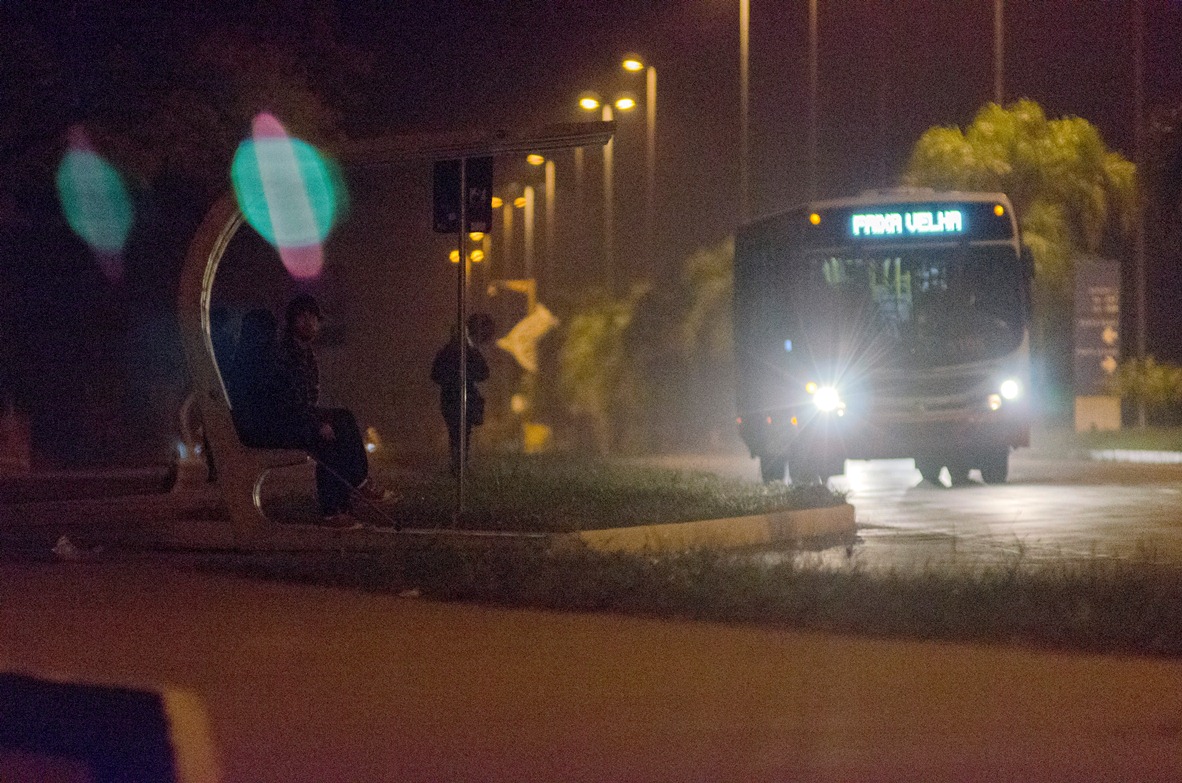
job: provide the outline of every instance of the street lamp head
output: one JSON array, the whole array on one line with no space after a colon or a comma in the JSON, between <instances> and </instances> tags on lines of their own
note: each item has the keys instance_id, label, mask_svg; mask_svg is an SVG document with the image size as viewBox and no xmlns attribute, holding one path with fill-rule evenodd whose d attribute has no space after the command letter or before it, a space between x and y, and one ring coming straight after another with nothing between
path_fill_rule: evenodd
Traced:
<instances>
[{"instance_id":1,"label":"street lamp head","mask_svg":"<svg viewBox=\"0 0 1182 783\"><path fill-rule=\"evenodd\" d=\"M504 205L503 198L494 195L491 199L491 207L495 209L500 208Z\"/></svg>"},{"instance_id":2,"label":"street lamp head","mask_svg":"<svg viewBox=\"0 0 1182 783\"><path fill-rule=\"evenodd\" d=\"M526 199L524 196L520 196L514 199L513 205L518 208L524 208L526 205Z\"/></svg>"},{"instance_id":3,"label":"street lamp head","mask_svg":"<svg viewBox=\"0 0 1182 783\"><path fill-rule=\"evenodd\" d=\"M631 96L626 94L617 97L614 103L615 108L620 111L628 111L636 107L637 104L635 99Z\"/></svg>"},{"instance_id":4,"label":"street lamp head","mask_svg":"<svg viewBox=\"0 0 1182 783\"><path fill-rule=\"evenodd\" d=\"M642 59L637 55L633 54L629 54L622 60L622 66L626 71L633 72L638 72L644 69L644 64Z\"/></svg>"},{"instance_id":5,"label":"street lamp head","mask_svg":"<svg viewBox=\"0 0 1182 783\"><path fill-rule=\"evenodd\" d=\"M545 161L544 156L535 153L527 155L526 159L529 164L534 166L538 166L542 165Z\"/></svg>"},{"instance_id":6,"label":"street lamp head","mask_svg":"<svg viewBox=\"0 0 1182 783\"><path fill-rule=\"evenodd\" d=\"M590 92L585 92L578 98L578 105L584 110L589 111L593 111L599 108L603 104L600 98L596 93Z\"/></svg>"}]
</instances>

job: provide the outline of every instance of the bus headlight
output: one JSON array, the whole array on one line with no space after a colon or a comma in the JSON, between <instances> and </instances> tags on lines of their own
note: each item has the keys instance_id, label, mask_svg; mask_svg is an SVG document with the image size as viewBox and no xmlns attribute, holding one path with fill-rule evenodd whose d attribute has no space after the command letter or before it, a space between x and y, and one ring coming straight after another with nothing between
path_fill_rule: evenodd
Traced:
<instances>
[{"instance_id":1,"label":"bus headlight","mask_svg":"<svg viewBox=\"0 0 1182 783\"><path fill-rule=\"evenodd\" d=\"M1000 384L999 388L1000 396L1006 400L1012 400L1016 399L1020 396L1022 391L1021 386L1017 380L1011 378L1004 381Z\"/></svg>"},{"instance_id":2,"label":"bus headlight","mask_svg":"<svg viewBox=\"0 0 1182 783\"><path fill-rule=\"evenodd\" d=\"M844 409L844 405L836 388L832 386L819 386L812 394L814 404L819 411L827 413L837 411Z\"/></svg>"}]
</instances>

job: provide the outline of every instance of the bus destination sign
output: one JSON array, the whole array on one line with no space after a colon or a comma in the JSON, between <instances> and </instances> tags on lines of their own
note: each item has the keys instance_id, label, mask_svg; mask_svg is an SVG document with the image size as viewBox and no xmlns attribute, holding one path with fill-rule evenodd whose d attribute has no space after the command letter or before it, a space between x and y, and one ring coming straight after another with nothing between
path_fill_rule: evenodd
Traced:
<instances>
[{"instance_id":1,"label":"bus destination sign","mask_svg":"<svg viewBox=\"0 0 1182 783\"><path fill-rule=\"evenodd\" d=\"M926 210L898 212L852 213L850 226L852 237L918 236L959 235L965 233L965 221L962 211L957 208L937 211Z\"/></svg>"}]
</instances>

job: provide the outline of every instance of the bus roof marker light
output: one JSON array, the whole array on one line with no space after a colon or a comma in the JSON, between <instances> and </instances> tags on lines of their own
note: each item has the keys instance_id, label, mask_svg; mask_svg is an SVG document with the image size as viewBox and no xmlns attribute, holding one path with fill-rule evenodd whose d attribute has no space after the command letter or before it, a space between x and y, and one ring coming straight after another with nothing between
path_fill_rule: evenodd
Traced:
<instances>
[{"instance_id":1,"label":"bus roof marker light","mask_svg":"<svg viewBox=\"0 0 1182 783\"><path fill-rule=\"evenodd\" d=\"M997 217L1001 217L1005 215L1005 207L1001 204L996 204L993 209L994 213Z\"/></svg>"},{"instance_id":2,"label":"bus roof marker light","mask_svg":"<svg viewBox=\"0 0 1182 783\"><path fill-rule=\"evenodd\" d=\"M821 223L821 217L819 213L814 212L809 215L809 221L812 225L816 226Z\"/></svg>"}]
</instances>

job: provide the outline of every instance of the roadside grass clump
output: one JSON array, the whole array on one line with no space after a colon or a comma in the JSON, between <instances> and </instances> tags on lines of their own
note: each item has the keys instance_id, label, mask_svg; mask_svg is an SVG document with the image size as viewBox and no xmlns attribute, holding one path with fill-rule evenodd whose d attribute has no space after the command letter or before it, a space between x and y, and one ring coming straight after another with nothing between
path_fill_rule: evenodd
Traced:
<instances>
[{"instance_id":1,"label":"roadside grass clump","mask_svg":"<svg viewBox=\"0 0 1182 783\"><path fill-rule=\"evenodd\" d=\"M363 553L224 555L204 560L201 567L248 576L452 601L569 611L603 611L645 616L726 622L789 629L923 640L1008 644L1065 650L1162 656L1182 656L1182 569L1153 561L1102 559L1028 562L1020 553L1000 563L925 565L907 569L870 569L853 560L829 566L804 553L774 560L744 552L695 551L655 556L596 552L583 548L551 549L539 542L517 542L492 546L430 541L393 550Z\"/></svg>"},{"instance_id":2,"label":"roadside grass clump","mask_svg":"<svg viewBox=\"0 0 1182 783\"><path fill-rule=\"evenodd\" d=\"M470 472L465 490L465 513L457 526L468 529L550 533L711 519L840 505L845 496L818 485L758 484L723 478L710 473L641 466L617 461L569 457L540 457L506 456L484 460ZM455 480L445 473L403 474L388 479L404 498L387 512L408 526L425 527L451 526L455 503Z\"/></svg>"}]
</instances>

